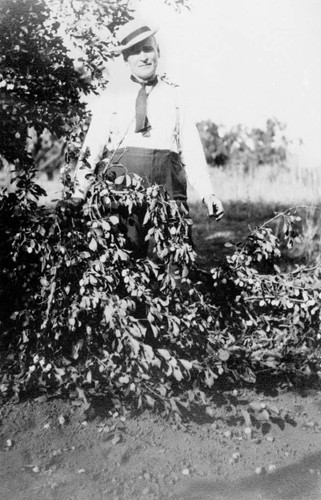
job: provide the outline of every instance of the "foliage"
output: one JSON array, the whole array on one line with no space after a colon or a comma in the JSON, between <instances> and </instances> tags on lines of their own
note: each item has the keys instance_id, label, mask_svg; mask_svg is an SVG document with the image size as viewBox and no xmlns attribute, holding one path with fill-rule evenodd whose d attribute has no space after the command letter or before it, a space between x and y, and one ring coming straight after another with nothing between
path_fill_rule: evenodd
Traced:
<instances>
[{"instance_id":1,"label":"foliage","mask_svg":"<svg viewBox=\"0 0 321 500\"><path fill-rule=\"evenodd\" d=\"M253 383L260 372L308 374L319 370L320 350L320 289L318 281L304 272L282 274L278 269L279 243L268 224L252 231L244 242L234 248L220 267L213 269L210 275L199 271L195 265L195 255L186 237L189 221L182 216L175 202L169 200L158 186L144 188L139 177L125 174L113 181L101 173L92 186L86 204L78 215L51 212L35 204L39 190L29 177L21 173L18 193L10 197L3 195L0 207L5 223L0 230L8 234L2 277L2 301L6 296L8 307L1 319L1 393L7 397L31 391L52 392L86 398L92 394L109 393L113 400L139 408L153 407L165 413L172 412L178 414L181 407L190 408L195 402L210 406L210 392L221 378ZM146 237L153 240L152 253L148 258L134 259L124 220L141 210L145 213ZM286 238L291 242L293 225L298 217L290 212L276 215L283 219ZM262 266L270 262L273 270L270 274L262 274ZM67 184L71 182L70 174L66 171Z\"/></svg>"},{"instance_id":2,"label":"foliage","mask_svg":"<svg viewBox=\"0 0 321 500\"><path fill-rule=\"evenodd\" d=\"M230 329L234 330L232 346L234 354L248 360L245 376L248 381L254 381L257 373L263 370L290 373L310 374L311 364L319 365L320 323L320 285L317 277L308 275L302 270L282 274L276 262L280 254L279 243L271 228L265 224L252 231L244 243L236 246L233 254L227 257L228 268L213 270L214 283L221 293L222 285L227 288L227 292L223 293L224 297L229 296L232 301L227 310L227 315L222 313L222 325L228 321ZM291 210L277 216L283 219L285 240L290 247L293 240L293 227L297 219L297 215L292 215ZM267 274L260 272L263 263L265 269L267 263L271 263L275 272ZM238 372L233 372L236 378Z\"/></svg>"},{"instance_id":3,"label":"foliage","mask_svg":"<svg viewBox=\"0 0 321 500\"><path fill-rule=\"evenodd\" d=\"M83 96L96 91L104 64L111 57L114 46L111 38L99 32L99 27L107 24L112 30L131 18L127 0L121 2L96 0L92 2L68 2L61 0L51 3L41 0L4 0L0 6L0 123L2 132L0 142L0 154L11 163L16 163L19 168L31 169L41 145L41 134L49 132L54 139L62 137L66 142L72 132L81 134L83 124L88 116ZM66 34L69 34L69 48L66 44ZM32 137L32 132L36 132L36 138Z\"/></svg>"},{"instance_id":4,"label":"foliage","mask_svg":"<svg viewBox=\"0 0 321 500\"><path fill-rule=\"evenodd\" d=\"M64 135L76 117L84 113L84 105L79 104L80 92L87 93L91 87L79 78L79 75L73 66L72 60L68 57L66 48L57 33L58 23L47 24L49 17L49 9L42 0L17 0L9 1L5 0L0 7L0 50L1 56L0 61L1 113L1 125L0 154L13 163L18 160L22 168L29 168L32 164L32 159L26 147L29 128L33 127L39 135L46 127L58 136Z\"/></svg>"},{"instance_id":5,"label":"foliage","mask_svg":"<svg viewBox=\"0 0 321 500\"><path fill-rule=\"evenodd\" d=\"M297 211L300 216L300 220L296 225L292 248L286 249L284 253L291 259L293 259L311 267L314 266L318 267L320 264L320 246L321 242L320 229L320 213L321 207L316 205L302 205L297 207Z\"/></svg>"},{"instance_id":6,"label":"foliage","mask_svg":"<svg viewBox=\"0 0 321 500\"><path fill-rule=\"evenodd\" d=\"M108 81L106 77L106 62L116 56L114 52L115 44L113 34L117 28L132 18L133 10L130 8L131 0L97 0L72 2L69 0L56 0L49 3L51 11L51 20L55 19L60 24L71 53L75 60L74 63L81 73L83 78L89 77L93 86L105 86Z\"/></svg>"},{"instance_id":7,"label":"foliage","mask_svg":"<svg viewBox=\"0 0 321 500\"><path fill-rule=\"evenodd\" d=\"M271 119L267 120L265 129L253 128L250 130L241 125L234 127L227 131L215 124L209 120L200 122L198 127L205 151L207 161L210 165L217 166L222 166L233 163L244 166L246 170L259 165L263 165L284 164L287 157L287 153L288 141L284 134L285 126L275 119Z\"/></svg>"},{"instance_id":8,"label":"foliage","mask_svg":"<svg viewBox=\"0 0 321 500\"><path fill-rule=\"evenodd\" d=\"M179 11L183 8L185 8L190 9L191 5L191 0L164 0L166 4L174 8L178 11Z\"/></svg>"}]
</instances>

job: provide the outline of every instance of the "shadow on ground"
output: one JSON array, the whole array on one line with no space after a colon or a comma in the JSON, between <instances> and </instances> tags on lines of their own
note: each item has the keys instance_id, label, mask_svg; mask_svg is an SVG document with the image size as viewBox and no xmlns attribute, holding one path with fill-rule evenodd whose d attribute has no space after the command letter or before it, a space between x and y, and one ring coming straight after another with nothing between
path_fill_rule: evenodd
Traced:
<instances>
[{"instance_id":1,"label":"shadow on ground","mask_svg":"<svg viewBox=\"0 0 321 500\"><path fill-rule=\"evenodd\" d=\"M247 478L238 480L234 482L229 481L215 480L187 480L180 485L180 490L175 492L177 500L291 500L319 500L321 496L321 452L308 456L296 464L284 467L272 473L251 476Z\"/></svg>"}]
</instances>

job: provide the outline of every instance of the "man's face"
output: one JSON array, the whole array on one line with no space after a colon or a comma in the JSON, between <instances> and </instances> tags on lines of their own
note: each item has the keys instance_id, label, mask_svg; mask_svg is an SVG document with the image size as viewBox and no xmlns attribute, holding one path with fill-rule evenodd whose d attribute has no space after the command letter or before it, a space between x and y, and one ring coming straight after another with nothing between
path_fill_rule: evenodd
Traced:
<instances>
[{"instance_id":1,"label":"man's face","mask_svg":"<svg viewBox=\"0 0 321 500\"><path fill-rule=\"evenodd\" d=\"M158 56L159 58L158 50L155 39L152 36L148 38L127 49L126 54L128 63L132 74L137 78L143 80L148 80L154 77L156 73L158 62Z\"/></svg>"}]
</instances>

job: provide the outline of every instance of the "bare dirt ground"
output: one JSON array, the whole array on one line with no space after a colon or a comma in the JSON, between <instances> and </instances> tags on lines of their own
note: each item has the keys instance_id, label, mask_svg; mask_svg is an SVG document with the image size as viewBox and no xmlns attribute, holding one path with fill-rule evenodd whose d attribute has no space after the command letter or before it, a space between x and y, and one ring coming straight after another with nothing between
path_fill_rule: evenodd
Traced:
<instances>
[{"instance_id":1,"label":"bare dirt ground","mask_svg":"<svg viewBox=\"0 0 321 500\"><path fill-rule=\"evenodd\" d=\"M135 416L110 411L102 399L86 413L69 401L41 398L13 405L5 404L0 411L0 500L155 500L159 499L196 500L314 500L321 499L321 392L317 389L274 391L274 396L245 390L238 391L234 402L242 406L253 400L269 402L288 412L289 418L287 423L277 422L260 429L253 428L251 435L245 433L245 426L223 396L218 398L213 416L197 414L185 425L179 426L148 412Z\"/></svg>"}]
</instances>

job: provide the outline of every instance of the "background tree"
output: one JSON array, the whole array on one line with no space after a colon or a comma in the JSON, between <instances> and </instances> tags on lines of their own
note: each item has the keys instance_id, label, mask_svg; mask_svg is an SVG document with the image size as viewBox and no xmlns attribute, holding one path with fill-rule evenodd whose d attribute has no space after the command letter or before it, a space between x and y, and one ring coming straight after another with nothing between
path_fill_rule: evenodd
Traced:
<instances>
[{"instance_id":1,"label":"background tree","mask_svg":"<svg viewBox=\"0 0 321 500\"><path fill-rule=\"evenodd\" d=\"M274 118L266 121L265 129L257 127L249 129L241 125L234 126L230 130L226 130L209 120L201 121L198 126L208 164L214 166L237 165L242 165L246 171L261 165L275 165L284 166L286 162L289 142L285 135L285 130L286 126Z\"/></svg>"}]
</instances>

